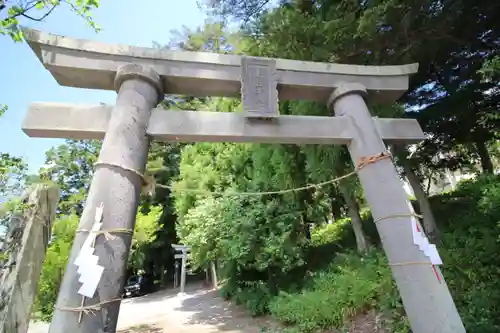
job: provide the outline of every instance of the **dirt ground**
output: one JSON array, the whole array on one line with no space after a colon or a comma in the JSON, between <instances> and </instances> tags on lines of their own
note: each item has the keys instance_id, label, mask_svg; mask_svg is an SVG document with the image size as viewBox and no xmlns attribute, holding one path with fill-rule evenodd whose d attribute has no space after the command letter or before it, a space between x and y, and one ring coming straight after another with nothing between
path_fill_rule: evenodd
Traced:
<instances>
[{"instance_id":1,"label":"dirt ground","mask_svg":"<svg viewBox=\"0 0 500 333\"><path fill-rule=\"evenodd\" d=\"M191 286L188 290L186 295L179 296L172 292L161 292L140 298L132 299L129 304L124 304L120 313L119 327L128 327L123 329L119 333L214 333L220 332L229 333L262 333L264 328L274 328L278 326L268 318L251 318L244 309L220 298L218 292L214 290L205 290L200 286ZM381 318L371 311L354 319L349 328L348 333L385 333L379 327ZM332 330L324 333L342 333ZM147 313L148 317L141 317L141 313ZM130 319L129 325L125 322L124 318ZM145 306L141 310L141 304Z\"/></svg>"},{"instance_id":2,"label":"dirt ground","mask_svg":"<svg viewBox=\"0 0 500 333\"><path fill-rule=\"evenodd\" d=\"M162 292L131 300L130 304L123 306L120 315L119 326L128 328L120 330L120 333L163 333L214 333L218 332L233 333L262 333L262 328L273 326L267 318L251 318L243 309L220 298L216 290L204 290L198 285L198 289L192 287L186 294L181 296L171 293L163 294L160 300L156 300ZM131 319L145 312L150 314L147 318L143 316L135 322L126 323L121 320L123 316ZM149 304L148 308L140 309L141 303L145 305ZM149 305L153 303L154 309ZM128 317L125 312L130 312Z\"/></svg>"},{"instance_id":3,"label":"dirt ground","mask_svg":"<svg viewBox=\"0 0 500 333\"><path fill-rule=\"evenodd\" d=\"M118 329L120 333L237 333L261 333L264 328L277 328L276 324L266 317L253 318L242 308L220 298L217 290L208 290L200 284L191 284L186 287L186 294L178 295L176 290L164 290L141 297L123 300L121 306L118 321ZM374 312L369 312L354 319L349 328L348 333L384 333L379 327L380 318ZM48 333L49 329L48 323L31 323L28 333ZM331 330L323 333L344 333L335 330ZM271 330L271 332L279 332L279 330Z\"/></svg>"}]
</instances>

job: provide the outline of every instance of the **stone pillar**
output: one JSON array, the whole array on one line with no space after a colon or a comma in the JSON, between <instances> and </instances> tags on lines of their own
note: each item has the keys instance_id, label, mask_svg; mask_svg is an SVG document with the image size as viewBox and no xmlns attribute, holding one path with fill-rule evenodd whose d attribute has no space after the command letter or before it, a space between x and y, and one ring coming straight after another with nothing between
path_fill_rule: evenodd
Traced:
<instances>
[{"instance_id":1,"label":"stone pillar","mask_svg":"<svg viewBox=\"0 0 500 333\"><path fill-rule=\"evenodd\" d=\"M23 201L27 203L27 209L11 218L9 222L9 236L2 252L10 257L3 265L0 259L0 333L27 333L32 307L35 298L45 256L51 235L52 225L55 218L57 205L59 200L59 189L55 186L51 186L43 184L36 184L28 189Z\"/></svg>"},{"instance_id":2,"label":"stone pillar","mask_svg":"<svg viewBox=\"0 0 500 333\"><path fill-rule=\"evenodd\" d=\"M212 280L212 286L214 289L218 288L217 268L215 262L215 261L211 261L210 264Z\"/></svg>"},{"instance_id":3,"label":"stone pillar","mask_svg":"<svg viewBox=\"0 0 500 333\"><path fill-rule=\"evenodd\" d=\"M186 273L187 251L185 250L182 251L181 268L181 273L180 286L180 290L179 294L182 295L185 293L186 275Z\"/></svg>"},{"instance_id":4,"label":"stone pillar","mask_svg":"<svg viewBox=\"0 0 500 333\"><path fill-rule=\"evenodd\" d=\"M177 288L179 285L180 266L180 264L178 260L175 260L174 267L174 288Z\"/></svg>"},{"instance_id":5,"label":"stone pillar","mask_svg":"<svg viewBox=\"0 0 500 333\"><path fill-rule=\"evenodd\" d=\"M436 276L429 259L413 242L411 217L392 217L377 222L377 228L386 254L390 264L402 264L391 266L392 272L404 304L405 309L414 333L461 333L465 330L447 286L440 271L436 268L440 277L440 281ZM350 117L357 131L352 142L348 146L351 157L356 166L361 158L379 154L387 150L377 131L364 99L366 92L365 88L359 84L352 83L339 86L332 94L328 103L334 110L336 116ZM358 175L373 216L375 220L393 215L411 214L407 201L407 196L403 188L395 167L390 159L386 159L367 166L358 171ZM416 262L429 262L429 264L410 264Z\"/></svg>"},{"instance_id":6,"label":"stone pillar","mask_svg":"<svg viewBox=\"0 0 500 333\"><path fill-rule=\"evenodd\" d=\"M134 64L126 64L118 70L115 80L115 86L118 94L101 150L84 209L78 228L82 230L90 230L94 223L95 209L103 202L102 230L125 229L133 229L134 227L143 179L136 171L144 173L150 141L146 133L151 111L163 97L163 91L159 75L149 68ZM99 309L93 310L93 314L82 314L80 323L80 312L76 309L82 306L82 296L77 293L81 285L74 262L88 234L87 232L78 232L75 238L58 297L49 333L62 333L115 332L120 306L120 301L125 280L125 273L132 235L128 233L112 233L115 238L106 240L104 236L98 236L95 245L95 253L99 258L98 264L105 268L93 299L85 299L84 306L102 304Z\"/></svg>"}]
</instances>

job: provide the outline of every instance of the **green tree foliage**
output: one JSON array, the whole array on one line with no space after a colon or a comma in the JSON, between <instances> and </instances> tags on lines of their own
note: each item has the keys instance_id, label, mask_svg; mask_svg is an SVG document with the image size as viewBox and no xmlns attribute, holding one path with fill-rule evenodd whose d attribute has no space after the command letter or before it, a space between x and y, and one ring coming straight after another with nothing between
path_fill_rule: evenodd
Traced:
<instances>
[{"instance_id":1,"label":"green tree foliage","mask_svg":"<svg viewBox=\"0 0 500 333\"><path fill-rule=\"evenodd\" d=\"M101 145L101 141L77 140L68 140L64 143L47 151L45 165L39 172L41 180L50 180L54 182L59 186L61 193L61 198L58 210L59 214L75 214L80 216L83 211L83 205L94 171L94 165L97 161L98 155Z\"/></svg>"},{"instance_id":2,"label":"green tree foliage","mask_svg":"<svg viewBox=\"0 0 500 333\"><path fill-rule=\"evenodd\" d=\"M258 15L268 6L271 1L269 0L252 0L248 1L232 0L207 0L203 2L210 13L215 16L218 16L222 18L233 17L237 19L246 22Z\"/></svg>"},{"instance_id":3,"label":"green tree foliage","mask_svg":"<svg viewBox=\"0 0 500 333\"><path fill-rule=\"evenodd\" d=\"M161 212L161 208L157 206L151 208L147 214L140 212L137 215L131 247L128 260L128 268L132 270L136 273L140 270L143 270L145 265L145 248L152 243L155 239Z\"/></svg>"},{"instance_id":4,"label":"green tree foliage","mask_svg":"<svg viewBox=\"0 0 500 333\"><path fill-rule=\"evenodd\" d=\"M214 21L216 22L207 21L204 25L193 30L186 27L184 27L182 31L172 31L173 35L167 47L171 49L179 49L187 51L195 51L210 52L224 54L241 54L245 52L246 44L241 31L231 31L225 27L225 25L220 22Z\"/></svg>"},{"instance_id":5,"label":"green tree foliage","mask_svg":"<svg viewBox=\"0 0 500 333\"><path fill-rule=\"evenodd\" d=\"M2 153L0 156L0 202L13 197L14 196L18 196L21 194L23 186L23 182L26 178L27 174L27 166L23 159L18 157L15 157L7 153Z\"/></svg>"},{"instance_id":6,"label":"green tree foliage","mask_svg":"<svg viewBox=\"0 0 500 333\"><path fill-rule=\"evenodd\" d=\"M500 56L496 56L492 58L485 61L480 71L479 72L484 76L482 77L486 80L493 80L499 76L500 72Z\"/></svg>"},{"instance_id":7,"label":"green tree foliage","mask_svg":"<svg viewBox=\"0 0 500 333\"><path fill-rule=\"evenodd\" d=\"M253 41L252 54L283 57L293 59L373 65L419 63L419 73L413 77L410 89L403 99L408 110L420 110L410 117L417 117L425 131L430 133L429 138L420 148L420 161L436 169L446 165L456 168L465 162L474 163L478 161L486 172L493 172L487 147L498 138L499 126L498 117L492 117L498 109L498 88L495 80L484 80L480 73L493 73L498 57L498 42L500 35L497 4L487 1L449 1L421 0L414 2L399 0L389 0L373 2L351 2L331 0L315 1L284 1L272 9L264 10L268 1L208 0L207 4L217 11L238 18L251 14L255 17L245 27Z\"/></svg>"},{"instance_id":8,"label":"green tree foliage","mask_svg":"<svg viewBox=\"0 0 500 333\"><path fill-rule=\"evenodd\" d=\"M22 158L13 156L7 153L0 153L0 236L0 240L4 239L2 238L7 229L7 225L9 222L12 215L22 209L20 202L20 197L24 188L24 184L27 179L27 173L28 167ZM0 106L0 118L7 109L7 106ZM4 242L2 240L0 244Z\"/></svg>"},{"instance_id":9,"label":"green tree foliage","mask_svg":"<svg viewBox=\"0 0 500 333\"><path fill-rule=\"evenodd\" d=\"M79 220L78 216L74 215L69 215L56 220L53 225L52 238L46 254L40 279L38 285L38 290L35 302L35 311L41 315L41 319L46 320L50 319L64 273L68 261L71 248Z\"/></svg>"},{"instance_id":10,"label":"green tree foliage","mask_svg":"<svg viewBox=\"0 0 500 333\"><path fill-rule=\"evenodd\" d=\"M170 188L166 187L157 187L154 196L149 198L143 198L143 204L140 210L143 213L147 213L155 206L161 207L161 213L157 221L157 226L154 241L142 247L141 251L145 254L143 268L150 277L159 281L163 284L173 278L174 255L171 245L177 243L176 222L177 220ZM171 180L179 174L180 151L183 145L178 143L165 143L153 142L149 154L147 169L154 175L156 182L160 184L169 185ZM166 270L168 276L163 276Z\"/></svg>"},{"instance_id":11,"label":"green tree foliage","mask_svg":"<svg viewBox=\"0 0 500 333\"><path fill-rule=\"evenodd\" d=\"M201 201L198 205L190 210L183 219L179 229L180 238L187 244L193 244L192 252L194 262L201 266L211 260L218 260L221 270L226 280L223 292L228 296L234 296L239 301L245 303L253 314L262 314L266 309L266 303L259 302L253 297L247 298L239 291L253 285L263 286L272 293L276 293L278 288L282 288L291 282L289 275L304 264L303 249L306 245L304 238L298 238L297 220L300 216L300 212L294 211L292 207L284 205L281 200L262 202L261 198L255 197L223 197L218 199L209 198Z\"/></svg>"},{"instance_id":12,"label":"green tree foliage","mask_svg":"<svg viewBox=\"0 0 500 333\"><path fill-rule=\"evenodd\" d=\"M28 166L27 165L22 158L13 156L7 153L0 153L0 204L21 194L23 182L26 179ZM0 118L8 109L8 107L4 105L0 105Z\"/></svg>"},{"instance_id":13,"label":"green tree foliage","mask_svg":"<svg viewBox=\"0 0 500 333\"><path fill-rule=\"evenodd\" d=\"M251 297L245 286L274 293L280 288L290 284L288 271L302 267L304 251L307 247L304 230L303 205L294 194L259 196L213 196L182 190L187 189L222 192L247 191L267 191L299 186L294 178L295 161L287 147L281 146L241 144L217 144L200 143L183 147L179 177L174 186L174 195L177 214L179 218L178 228L181 241L192 246L194 263L201 267L205 266L210 260L218 260L222 267L221 272L227 283L223 293L249 305L254 314L264 311L266 306ZM217 104L219 110L232 105L231 101L220 99Z\"/></svg>"},{"instance_id":14,"label":"green tree foliage","mask_svg":"<svg viewBox=\"0 0 500 333\"><path fill-rule=\"evenodd\" d=\"M98 8L100 0L24 0L16 1L0 0L0 35L8 35L15 41L19 42L23 40L23 34L20 28L21 20L40 22L45 20L54 10L63 5L69 6L72 11L83 19L94 29L98 31L99 27L93 20L91 14L92 9Z\"/></svg>"}]
</instances>

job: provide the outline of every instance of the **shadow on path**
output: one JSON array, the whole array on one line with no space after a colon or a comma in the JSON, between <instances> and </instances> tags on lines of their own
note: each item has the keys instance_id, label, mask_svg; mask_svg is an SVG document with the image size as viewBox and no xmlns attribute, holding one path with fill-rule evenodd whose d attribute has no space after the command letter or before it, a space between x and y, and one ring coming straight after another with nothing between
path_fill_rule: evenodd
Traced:
<instances>
[{"instance_id":1,"label":"shadow on path","mask_svg":"<svg viewBox=\"0 0 500 333\"><path fill-rule=\"evenodd\" d=\"M265 318L253 318L242 308L222 299L217 290L213 290L193 295L187 295L173 311L184 312L185 319L183 325L203 326L214 328L209 332L225 331L247 333L260 333L263 327L270 327L270 322Z\"/></svg>"}]
</instances>

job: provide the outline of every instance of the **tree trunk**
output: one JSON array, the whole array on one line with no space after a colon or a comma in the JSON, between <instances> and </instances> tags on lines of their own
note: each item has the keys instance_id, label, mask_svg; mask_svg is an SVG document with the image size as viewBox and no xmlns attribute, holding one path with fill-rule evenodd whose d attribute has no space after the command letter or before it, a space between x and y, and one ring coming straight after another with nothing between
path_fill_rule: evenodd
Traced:
<instances>
[{"instance_id":1,"label":"tree trunk","mask_svg":"<svg viewBox=\"0 0 500 333\"><path fill-rule=\"evenodd\" d=\"M432 183L432 177L434 176L434 172L431 172L429 175L429 176L425 192L426 195L429 195L430 190Z\"/></svg>"},{"instance_id":2,"label":"tree trunk","mask_svg":"<svg viewBox=\"0 0 500 333\"><path fill-rule=\"evenodd\" d=\"M487 148L486 143L482 140L476 140L475 143L477 151L478 154L480 158L480 162L484 173L492 174L494 173L494 169L492 160Z\"/></svg>"},{"instance_id":3,"label":"tree trunk","mask_svg":"<svg viewBox=\"0 0 500 333\"><path fill-rule=\"evenodd\" d=\"M161 267L160 276L160 283L161 287L164 287L166 282L165 279L165 272L163 264Z\"/></svg>"},{"instance_id":4,"label":"tree trunk","mask_svg":"<svg viewBox=\"0 0 500 333\"><path fill-rule=\"evenodd\" d=\"M299 146L295 145L285 145L285 151L293 157L295 161L295 177L294 177L298 184L302 184L304 187L308 182L307 177L307 173L306 158L304 154L301 150ZM309 189L302 191L298 192L294 192L295 199L301 208L302 212L302 231L304 235L307 240L311 240L310 225L309 226L310 221L308 218L307 208L314 203L314 201L311 189Z\"/></svg>"},{"instance_id":5,"label":"tree trunk","mask_svg":"<svg viewBox=\"0 0 500 333\"><path fill-rule=\"evenodd\" d=\"M339 189L344 198L345 201L348 208L348 214L351 219L352 225L356 240L357 248L358 252L363 253L367 251L369 244L364 233L362 226L362 221L359 212L359 207L356 200L350 192L347 186L343 184L339 184Z\"/></svg>"},{"instance_id":6,"label":"tree trunk","mask_svg":"<svg viewBox=\"0 0 500 333\"><path fill-rule=\"evenodd\" d=\"M341 195L336 187L337 186L332 185L330 191L329 200L330 198L330 208L332 216L332 221L342 218L342 213L341 209L342 205L341 200Z\"/></svg>"},{"instance_id":7,"label":"tree trunk","mask_svg":"<svg viewBox=\"0 0 500 333\"><path fill-rule=\"evenodd\" d=\"M423 218L423 226L427 235L430 240L436 241L439 237L439 233L432 210L428 199L424 191L421 186L421 182L419 177L413 170L410 164L406 158L401 158L400 160L403 167L405 175L408 180L418 202Z\"/></svg>"}]
</instances>

